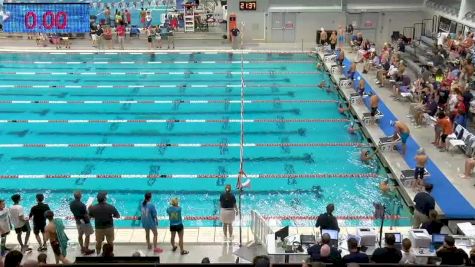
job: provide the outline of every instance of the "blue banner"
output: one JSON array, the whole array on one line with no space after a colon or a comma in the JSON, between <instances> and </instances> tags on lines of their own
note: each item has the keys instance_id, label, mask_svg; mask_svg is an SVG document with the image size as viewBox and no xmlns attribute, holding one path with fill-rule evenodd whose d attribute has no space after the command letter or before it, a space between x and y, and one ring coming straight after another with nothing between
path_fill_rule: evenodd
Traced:
<instances>
[{"instance_id":1,"label":"blue banner","mask_svg":"<svg viewBox=\"0 0 475 267\"><path fill-rule=\"evenodd\" d=\"M58 4L28 3L4 3L3 26L5 32L20 33L86 33L90 31L89 22L89 3L62 3Z\"/></svg>"}]
</instances>

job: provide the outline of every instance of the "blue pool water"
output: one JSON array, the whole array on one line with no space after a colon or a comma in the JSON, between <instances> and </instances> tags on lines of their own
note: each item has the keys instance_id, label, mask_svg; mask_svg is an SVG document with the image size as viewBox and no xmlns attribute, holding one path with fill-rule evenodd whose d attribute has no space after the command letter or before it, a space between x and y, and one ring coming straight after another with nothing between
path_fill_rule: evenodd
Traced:
<instances>
[{"instance_id":1,"label":"blue pool water","mask_svg":"<svg viewBox=\"0 0 475 267\"><path fill-rule=\"evenodd\" d=\"M169 200L174 195L181 199L185 216L214 216L218 214L217 201L225 183L236 185L236 178L215 178L215 175L236 175L239 170L239 148L240 134L241 55L220 53L118 54L54 54L0 54L0 136L0 175L117 175L152 175L179 176L183 178L45 178L1 179L0 197L8 199L15 192L23 193L26 207L33 205L35 192L44 192L48 203L59 215L70 216L67 205L74 190L83 190L86 199L101 190L108 190L110 201L116 205L123 216L134 216L145 192L151 191L162 216ZM398 195L382 195L378 189L379 182L388 177L378 161L366 166L359 161L360 147L339 145L343 143L365 143L362 133L351 135L346 130L348 123L346 115L338 113L336 101L340 100L336 92L327 92L315 86L325 79L330 84L328 74L317 72L314 58L306 54L264 54L250 53L243 55L243 76L245 84L244 143L244 171L251 177L270 175L274 178L251 178L251 188L245 190L243 197L243 216L254 209L265 215L318 215L330 201L336 204L336 216L372 215L374 202L385 202L390 214L402 215L402 219L394 223L409 226L409 211ZM171 144L163 147L6 147L6 144ZM220 223L212 220L187 220L186 225L212 226ZM100 101L164 101L159 103L104 103ZM346 225L366 225L374 222L365 220L349 220ZM106 120L155 120L155 122L112 122ZM353 174L363 176L358 178L337 178L328 176ZM45 123L45 120L73 120L77 123ZM291 222L300 225L312 225L313 221L298 220ZM137 226L134 221L120 221L119 226ZM213 144L205 147L175 146L188 144ZM54 101L99 101L92 103L67 103ZM105 120L100 123L86 123L77 120ZM282 146L278 144L310 144L310 146ZM304 178L290 178L294 173ZM308 178L318 174L324 178ZM31 101L11 103L7 101ZM182 120L206 120L206 122ZM197 174L205 178L194 178Z\"/></svg>"}]
</instances>

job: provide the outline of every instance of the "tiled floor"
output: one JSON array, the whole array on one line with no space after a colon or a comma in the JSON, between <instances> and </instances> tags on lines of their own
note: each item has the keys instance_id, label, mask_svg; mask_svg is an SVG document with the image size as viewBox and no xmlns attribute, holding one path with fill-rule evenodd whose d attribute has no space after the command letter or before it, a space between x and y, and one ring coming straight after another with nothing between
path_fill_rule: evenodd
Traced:
<instances>
[{"instance_id":1,"label":"tiled floor","mask_svg":"<svg viewBox=\"0 0 475 267\"><path fill-rule=\"evenodd\" d=\"M143 229L116 229L116 242L114 248L114 255L119 256L131 256L134 252L139 251L148 256L160 256L161 263L200 263L203 257L209 257L212 262L221 262L230 263L235 262L236 258L234 252L239 248L238 235L237 229L235 229L235 237L232 243L223 241L221 228L207 227L201 228L185 229L185 249L190 251L190 255L182 256L178 252L172 253L169 241L169 231L165 229L159 229L159 246L164 249L164 253L156 254L146 249L145 240L145 235ZM77 236L75 229L68 229L67 234L70 238L67 258L73 262L79 254L79 247L76 240ZM311 227L291 227L289 231L290 235L297 234L315 234L315 228ZM26 254L24 260L32 259L36 259L38 252L35 252L38 246L33 236L31 236L29 245L33 250L33 252ZM405 235L410 227L385 227L383 232L399 232ZM19 249L14 235L10 233L7 244L7 247L14 249ZM356 228L352 227L342 227L341 233L343 238L348 234L356 234ZM246 246L252 239L247 239L247 236L251 236L249 228L244 230L243 246ZM48 258L48 263L54 263L54 256L50 248L47 252ZM94 238L92 238L90 248L95 247ZM212 237L216 237L213 242L209 242ZM240 259L240 262L246 262L246 259Z\"/></svg>"}]
</instances>

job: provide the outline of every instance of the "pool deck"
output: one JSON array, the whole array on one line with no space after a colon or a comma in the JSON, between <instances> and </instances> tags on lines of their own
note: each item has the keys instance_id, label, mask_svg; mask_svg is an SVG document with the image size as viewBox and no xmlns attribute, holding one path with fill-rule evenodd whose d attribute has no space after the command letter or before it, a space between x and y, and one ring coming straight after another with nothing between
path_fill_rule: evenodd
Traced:
<instances>
[{"instance_id":1,"label":"pool deck","mask_svg":"<svg viewBox=\"0 0 475 267\"><path fill-rule=\"evenodd\" d=\"M475 188L474 186L475 178L471 177L467 179L460 178L464 171L464 164L467 157L457 149L452 152L441 152L431 143L434 137L433 128L429 126L418 128L413 125L408 117L409 104L406 102L396 101L391 97L392 91L389 87L381 88L375 82L376 71L371 71L366 74L362 74L363 64L358 64L357 69L361 75L366 81L376 92L380 99L400 121L404 122L410 128L411 136L419 145L425 149L426 153L447 178L456 189L471 205L473 210L475 206ZM401 154L397 151L385 151L381 153L392 172L397 178L401 175L401 170L411 169ZM372 125L363 125L367 132L376 144L379 138L387 136L377 124ZM399 180L400 191L406 199L412 200L416 193L412 188L405 186ZM368 108L362 104L350 105L361 121L363 112L369 112ZM345 55L349 60L354 61L357 54L349 49L345 49ZM349 100L349 93L356 93L352 86L351 88L340 88ZM340 74L333 74L336 81L344 76ZM328 69L335 63L325 63ZM439 213L443 214L441 207L436 207ZM438 179L441 177L430 177ZM320 54L323 59L323 53Z\"/></svg>"},{"instance_id":2,"label":"pool deck","mask_svg":"<svg viewBox=\"0 0 475 267\"><path fill-rule=\"evenodd\" d=\"M114 252L115 256L131 256L132 253L139 250L148 256L159 255L161 263L200 263L203 257L209 257L213 263L234 263L237 257L234 253L239 249L238 236L238 228L234 227L235 235L234 242L231 243L223 241L222 227L203 227L199 228L185 228L185 249L190 251L190 255L184 256L171 252L169 242L170 234L168 229L158 229L158 242L160 247L164 249L164 253L156 254L146 249L145 240L145 233L143 229L139 228L133 229L127 228L116 229ZM80 256L80 251L77 241L77 233L76 229L67 229L66 232L70 239L68 249L68 260L74 260L76 256ZM290 227L289 232L291 235L296 234L315 234L315 228L311 227ZM32 234L30 238L29 246L34 250L26 255L23 260L32 259L36 259L38 253L36 250L38 247L36 240ZM410 227L384 227L383 232L398 232L406 235ZM14 249L20 249L16 240L16 236L12 232L7 239L7 247ZM244 247L253 238L250 228L243 228L243 243ZM341 232L345 234L356 234L356 227L341 227ZM54 257L50 248L47 252L48 258L48 263L54 263ZM94 248L95 242L94 235L92 235L90 248ZM241 258L240 262L248 262ZM275 230L280 229L276 226Z\"/></svg>"}]
</instances>

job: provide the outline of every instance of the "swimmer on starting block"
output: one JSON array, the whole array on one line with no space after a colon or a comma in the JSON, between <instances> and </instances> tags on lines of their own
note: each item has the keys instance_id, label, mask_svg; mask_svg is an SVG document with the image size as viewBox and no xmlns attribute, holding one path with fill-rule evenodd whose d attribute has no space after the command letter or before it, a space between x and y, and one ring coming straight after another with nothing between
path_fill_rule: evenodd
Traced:
<instances>
[{"instance_id":1,"label":"swimmer on starting block","mask_svg":"<svg viewBox=\"0 0 475 267\"><path fill-rule=\"evenodd\" d=\"M392 126L395 128L394 137L393 135L393 140L398 140L400 136L400 138L402 143L402 154L405 155L406 151L406 144L410 134L410 130L406 124L400 121L391 121L390 124Z\"/></svg>"}]
</instances>

